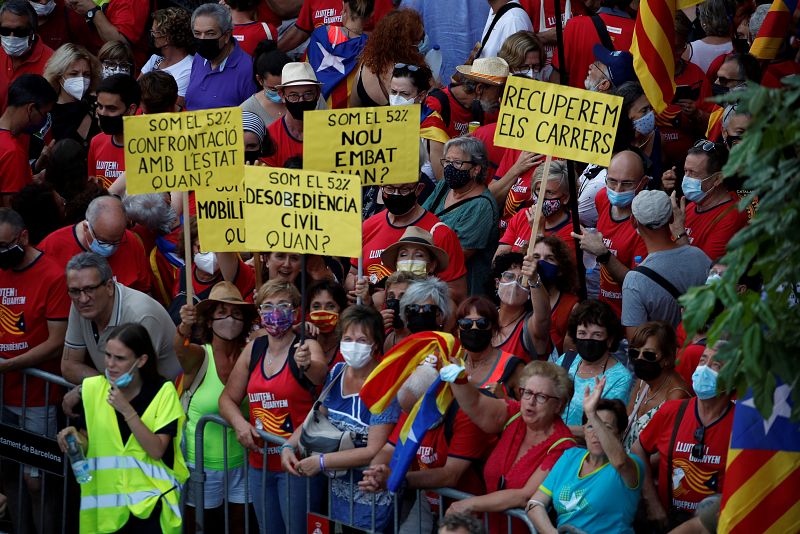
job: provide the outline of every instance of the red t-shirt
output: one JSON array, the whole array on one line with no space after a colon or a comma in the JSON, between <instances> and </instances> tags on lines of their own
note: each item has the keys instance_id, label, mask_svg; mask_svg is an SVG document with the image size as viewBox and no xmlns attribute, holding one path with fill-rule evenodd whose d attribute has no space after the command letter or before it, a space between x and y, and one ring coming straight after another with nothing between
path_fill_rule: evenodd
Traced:
<instances>
[{"instance_id":1,"label":"red t-shirt","mask_svg":"<svg viewBox=\"0 0 800 534\"><path fill-rule=\"evenodd\" d=\"M531 226L528 221L527 213L532 207L520 210L510 221L508 227L500 240L500 243L512 246L512 252L521 252L523 248L528 245L531 234ZM575 240L570 236L573 228L571 218L569 214L566 220L551 228L545 227L544 234L546 237L552 235L563 241L569 248L573 257L575 253Z\"/></svg>"},{"instance_id":2,"label":"red t-shirt","mask_svg":"<svg viewBox=\"0 0 800 534\"><path fill-rule=\"evenodd\" d=\"M38 24L37 33L44 43L53 50L55 50L68 41L67 19L63 0L55 0L56 6L53 12L47 18L39 17Z\"/></svg>"},{"instance_id":3,"label":"red t-shirt","mask_svg":"<svg viewBox=\"0 0 800 534\"><path fill-rule=\"evenodd\" d=\"M501 231L504 231L509 225L512 218L526 207L532 205L532 199L531 184L532 176L538 166L538 164L526 172L517 177L516 181L509 191L503 210L501 217L500 224ZM514 149L505 149L498 165L494 180L498 180L504 177L517 161L522 151Z\"/></svg>"},{"instance_id":4,"label":"red t-shirt","mask_svg":"<svg viewBox=\"0 0 800 534\"><path fill-rule=\"evenodd\" d=\"M525 363L529 363L532 359L531 355L525 347L523 342L524 328L525 321L529 318L529 314L524 314L518 321L509 337L494 347L516 356Z\"/></svg>"},{"instance_id":5,"label":"red t-shirt","mask_svg":"<svg viewBox=\"0 0 800 534\"><path fill-rule=\"evenodd\" d=\"M565 56L566 68L569 78L569 86L583 89L589 65L595 61L592 49L594 45L601 42L591 17L587 16L577 16L569 20L564 29ZM615 49L627 51L630 49L635 21L632 19L601 13L600 17L605 23ZM557 53L552 62L555 69L560 71Z\"/></svg>"},{"instance_id":6,"label":"red t-shirt","mask_svg":"<svg viewBox=\"0 0 800 534\"><path fill-rule=\"evenodd\" d=\"M385 210L372 216L363 222L362 229L363 257L363 271L373 284L390 275L391 271L381 263L380 254L389 246L399 241L407 227L395 226L388 221L389 213ZM457 236L454 231L443 223L432 213L426 210L422 216L407 226L416 226L431 233L432 227L437 226L432 232L435 245L443 249L448 255L449 261L447 269L437 275L443 281L450 282L466 275L463 252ZM353 266L357 266L357 260L350 260Z\"/></svg>"},{"instance_id":7,"label":"red t-shirt","mask_svg":"<svg viewBox=\"0 0 800 534\"><path fill-rule=\"evenodd\" d=\"M15 70L12 64L12 58L5 53L4 49L0 48L0 113L6 110L8 92L8 88L13 81L23 74L36 74L41 75L47 62L53 54L53 50L45 44L38 37L34 42L29 56L22 61Z\"/></svg>"},{"instance_id":8,"label":"red t-shirt","mask_svg":"<svg viewBox=\"0 0 800 534\"><path fill-rule=\"evenodd\" d=\"M747 214L737 209L738 196L731 192L731 199L707 211L700 211L695 203L690 203L686 209L686 215L685 226L690 244L701 249L707 256L713 260L720 258L724 255L728 243L733 236L737 232L747 224Z\"/></svg>"},{"instance_id":9,"label":"red t-shirt","mask_svg":"<svg viewBox=\"0 0 800 534\"><path fill-rule=\"evenodd\" d=\"M395 8L392 0L375 0L375 3L372 15L367 20L364 24L364 31L369 32L373 31L375 27L383 16L387 14Z\"/></svg>"},{"instance_id":10,"label":"red t-shirt","mask_svg":"<svg viewBox=\"0 0 800 534\"><path fill-rule=\"evenodd\" d=\"M110 23L127 39L133 50L137 66L143 65L146 59L146 53L148 49L148 36L145 31L150 11L150 2L142 0L114 0L104 5L103 12ZM80 15L71 9L66 9L68 30L71 35L70 41L86 46L90 52L96 54L106 41L100 37L94 24L87 24L85 16Z\"/></svg>"},{"instance_id":11,"label":"red t-shirt","mask_svg":"<svg viewBox=\"0 0 800 534\"><path fill-rule=\"evenodd\" d=\"M122 242L114 254L107 259L116 281L128 287L146 293L150 292L151 284L150 271L141 241L133 232L126 230ZM68 261L77 254L88 251L78 242L77 225L64 227L51 233L39 244L39 248L57 263L62 270L66 268Z\"/></svg>"},{"instance_id":12,"label":"red t-shirt","mask_svg":"<svg viewBox=\"0 0 800 534\"><path fill-rule=\"evenodd\" d=\"M238 42L239 46L248 54L252 56L259 42L265 39L277 40L278 34L277 28L271 26L266 22L257 22L242 24L238 24L234 26L233 35Z\"/></svg>"},{"instance_id":13,"label":"red t-shirt","mask_svg":"<svg viewBox=\"0 0 800 534\"><path fill-rule=\"evenodd\" d=\"M309 34L318 27L327 24L340 25L342 21L342 12L343 4L342 0L305 0L301 8L295 24L298 28Z\"/></svg>"},{"instance_id":14,"label":"red t-shirt","mask_svg":"<svg viewBox=\"0 0 800 534\"><path fill-rule=\"evenodd\" d=\"M303 146L302 142L291 135L285 123L285 117L271 123L267 131L275 145L275 153L268 157L262 160L272 167L283 167L286 161L293 157L302 157L303 153Z\"/></svg>"},{"instance_id":15,"label":"red t-shirt","mask_svg":"<svg viewBox=\"0 0 800 534\"><path fill-rule=\"evenodd\" d=\"M665 510L669 510L670 499L672 507L683 511L694 512L699 502L704 498L716 493L720 493L723 487L727 455L734 415L733 403L722 419L704 429L704 442L705 448L702 460L698 461L691 457L691 450L698 442L694 437L695 431L702 426L697 413L697 397L689 399L676 436L672 456L672 464L668 466L669 447L679 408L683 400L674 400L665 402L642 431L639 438L644 450L649 454L659 453L658 492ZM668 495L669 480L672 480L672 496Z\"/></svg>"},{"instance_id":16,"label":"red t-shirt","mask_svg":"<svg viewBox=\"0 0 800 534\"><path fill-rule=\"evenodd\" d=\"M512 150L494 145L494 138L497 126L497 122L492 122L476 129L472 134L472 136L482 141L487 151L490 167L490 171L498 168L505 152Z\"/></svg>"},{"instance_id":17,"label":"red t-shirt","mask_svg":"<svg viewBox=\"0 0 800 534\"><path fill-rule=\"evenodd\" d=\"M88 175L90 179L94 179L106 189L112 185L125 169L124 149L124 145L117 145L112 136L104 133L98 133L90 142L87 160L88 162Z\"/></svg>"},{"instance_id":18,"label":"red t-shirt","mask_svg":"<svg viewBox=\"0 0 800 534\"><path fill-rule=\"evenodd\" d=\"M554 29L556 25L556 20L554 2L546 0L519 0L519 2L528 14L532 22L533 30L536 34L549 30ZM581 0L560 0L561 8L562 28L573 16L583 15L587 14L587 10ZM552 45L545 45L546 58L545 65L550 64L552 58L555 54L556 47Z\"/></svg>"},{"instance_id":19,"label":"red t-shirt","mask_svg":"<svg viewBox=\"0 0 800 534\"><path fill-rule=\"evenodd\" d=\"M15 193L32 182L32 173L28 158L26 144L22 138L13 135L9 130L0 129L0 193L6 194Z\"/></svg>"},{"instance_id":20,"label":"red t-shirt","mask_svg":"<svg viewBox=\"0 0 800 534\"><path fill-rule=\"evenodd\" d=\"M450 88L447 87L441 90L447 95L449 100L450 118L450 122L447 126L447 135L451 138L459 136L468 132L469 122L473 121L471 110L465 107L450 94ZM435 111L443 117L445 116L442 112L442 104L436 97L428 96L425 102L426 106ZM486 121L487 124L492 121Z\"/></svg>"},{"instance_id":21,"label":"red t-shirt","mask_svg":"<svg viewBox=\"0 0 800 534\"><path fill-rule=\"evenodd\" d=\"M278 27L283 23L282 19L271 10L266 1L262 1L257 3L257 19L260 21L265 21L270 25L274 27Z\"/></svg>"},{"instance_id":22,"label":"red t-shirt","mask_svg":"<svg viewBox=\"0 0 800 534\"><path fill-rule=\"evenodd\" d=\"M71 304L67 292L64 269L43 253L34 262L22 270L0 270L0 293L2 297L0 304L0 350L4 358L11 359L26 353L48 339L47 321L67 321ZM21 373L10 372L4 375L5 384L3 402L11 406L22 406L23 384ZM26 405L31 406L43 406L45 402L45 383L41 380L28 377L26 389ZM35 367L60 376L60 358L53 358ZM59 397L52 388L48 399L51 405L58 403Z\"/></svg>"},{"instance_id":23,"label":"red t-shirt","mask_svg":"<svg viewBox=\"0 0 800 534\"><path fill-rule=\"evenodd\" d=\"M647 250L643 241L630 223L630 216L620 221L613 220L611 213L611 205L606 194L606 188L602 188L598 193L595 200L598 216L597 229L603 236L603 241L605 245L618 260L629 269L634 267L634 258L639 255L643 260L647 255ZM622 290L621 285L616 283L606 267L601 265L600 272L600 300L607 302L619 316L621 316L622 306Z\"/></svg>"}]
</instances>

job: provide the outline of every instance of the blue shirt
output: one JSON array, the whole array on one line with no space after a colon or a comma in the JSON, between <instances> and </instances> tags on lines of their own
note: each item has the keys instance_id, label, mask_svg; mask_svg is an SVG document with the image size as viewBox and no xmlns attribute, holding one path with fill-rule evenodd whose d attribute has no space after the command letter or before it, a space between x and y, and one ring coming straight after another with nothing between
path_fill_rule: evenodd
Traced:
<instances>
[{"instance_id":1,"label":"blue shirt","mask_svg":"<svg viewBox=\"0 0 800 534\"><path fill-rule=\"evenodd\" d=\"M635 517L644 477L644 465L636 455L629 454L636 464L638 482L634 488L629 488L617 471L608 463L588 474L580 476L581 468L589 453L585 448L572 448L565 451L538 488L552 498L552 503L558 515L558 526L570 525L589 533L633 533L632 523Z\"/></svg>"},{"instance_id":2,"label":"blue shirt","mask_svg":"<svg viewBox=\"0 0 800 534\"><path fill-rule=\"evenodd\" d=\"M211 62L197 54L194 57L188 86L186 90L185 102L187 111L226 107L232 107L239 106L258 90L253 79L253 67L252 58L238 46L234 39L234 48L228 57L215 69L211 69Z\"/></svg>"},{"instance_id":3,"label":"blue shirt","mask_svg":"<svg viewBox=\"0 0 800 534\"><path fill-rule=\"evenodd\" d=\"M601 397L611 399L620 399L626 406L630 396L630 390L633 383L633 377L629 370L612 356L608 361L608 365L604 373L597 376L606 376L606 384ZM568 426L582 425L584 391L587 384L592 392L595 385L595 378L584 379L577 375L578 365L583 361L579 356L574 359L569 369L568 373L574 384L574 393L561 417ZM560 366L564 357L563 354L556 363Z\"/></svg>"}]
</instances>

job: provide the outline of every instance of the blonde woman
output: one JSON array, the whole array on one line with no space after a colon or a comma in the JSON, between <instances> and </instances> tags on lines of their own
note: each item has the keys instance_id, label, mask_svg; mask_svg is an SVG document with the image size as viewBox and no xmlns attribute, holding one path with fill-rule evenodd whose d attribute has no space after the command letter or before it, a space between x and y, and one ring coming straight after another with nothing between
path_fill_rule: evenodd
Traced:
<instances>
[{"instance_id":1,"label":"blonde woman","mask_svg":"<svg viewBox=\"0 0 800 534\"><path fill-rule=\"evenodd\" d=\"M532 32L523 30L513 34L506 39L498 52L498 56L506 61L509 65L510 74L518 76L522 76L541 81L548 81L553 69L551 65L545 63L547 59L544 47L538 37Z\"/></svg>"}]
</instances>

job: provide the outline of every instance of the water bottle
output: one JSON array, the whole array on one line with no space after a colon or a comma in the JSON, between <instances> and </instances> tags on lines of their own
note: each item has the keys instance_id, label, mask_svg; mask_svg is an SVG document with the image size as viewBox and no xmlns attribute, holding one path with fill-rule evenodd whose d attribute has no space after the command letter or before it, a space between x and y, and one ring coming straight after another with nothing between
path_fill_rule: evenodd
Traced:
<instances>
[{"instance_id":1,"label":"water bottle","mask_svg":"<svg viewBox=\"0 0 800 534\"><path fill-rule=\"evenodd\" d=\"M435 44L432 48L425 56L425 60L431 71L436 82L439 83L441 77L442 59L442 55L439 44Z\"/></svg>"},{"instance_id":2,"label":"water bottle","mask_svg":"<svg viewBox=\"0 0 800 534\"><path fill-rule=\"evenodd\" d=\"M634 257L634 268L639 266L641 264L642 260L642 256L638 255Z\"/></svg>"},{"instance_id":3,"label":"water bottle","mask_svg":"<svg viewBox=\"0 0 800 534\"><path fill-rule=\"evenodd\" d=\"M77 481L81 484L91 481L92 477L90 473L90 467L88 462L86 459L82 449L78 443L76 438L73 434L69 434L66 436L67 448L67 454Z\"/></svg>"}]
</instances>

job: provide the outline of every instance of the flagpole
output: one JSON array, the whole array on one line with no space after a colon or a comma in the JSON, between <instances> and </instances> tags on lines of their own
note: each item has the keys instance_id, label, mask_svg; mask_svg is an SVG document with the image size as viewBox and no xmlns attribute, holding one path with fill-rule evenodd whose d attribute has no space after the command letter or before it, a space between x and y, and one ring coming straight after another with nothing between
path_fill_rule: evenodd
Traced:
<instances>
[{"instance_id":1,"label":"flagpole","mask_svg":"<svg viewBox=\"0 0 800 534\"><path fill-rule=\"evenodd\" d=\"M568 74L566 70L566 64L564 52L564 44L561 5L560 0L553 0L556 26L557 50L560 68L560 85L569 86ZM573 160L567 160L568 180L570 198L569 205L572 221L573 233L581 233L578 204L577 177L575 173L575 166ZM576 238L575 243L575 256L579 287L578 288L578 296L583 300L587 295L585 273L585 269L583 265L583 254L579 242ZM542 180L544 181L548 180L546 176Z\"/></svg>"}]
</instances>

